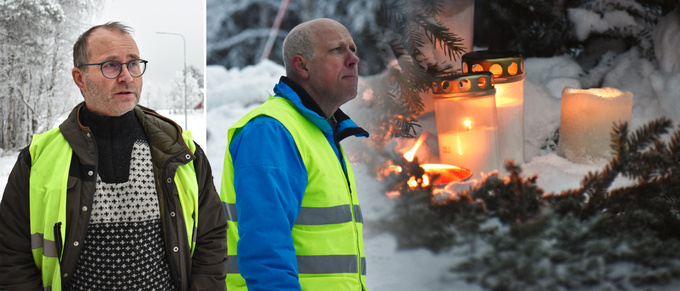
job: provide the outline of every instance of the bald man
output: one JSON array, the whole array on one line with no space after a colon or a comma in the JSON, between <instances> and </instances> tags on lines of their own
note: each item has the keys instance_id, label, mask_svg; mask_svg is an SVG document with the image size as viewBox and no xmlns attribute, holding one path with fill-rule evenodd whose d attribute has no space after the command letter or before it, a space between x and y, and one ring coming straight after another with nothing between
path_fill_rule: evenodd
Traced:
<instances>
[{"instance_id":1,"label":"bald man","mask_svg":"<svg viewBox=\"0 0 680 291\"><path fill-rule=\"evenodd\" d=\"M366 264L364 254L362 229L363 223L352 170L339 142L348 136L368 137L368 133L353 122L338 107L356 97L358 80L356 47L347 29L339 22L329 19L316 19L301 24L292 29L284 41L283 51L286 74L274 88L275 95L239 120L228 132L229 146L226 150L221 198L228 212L228 236L227 290L366 290Z\"/></svg>"}]
</instances>

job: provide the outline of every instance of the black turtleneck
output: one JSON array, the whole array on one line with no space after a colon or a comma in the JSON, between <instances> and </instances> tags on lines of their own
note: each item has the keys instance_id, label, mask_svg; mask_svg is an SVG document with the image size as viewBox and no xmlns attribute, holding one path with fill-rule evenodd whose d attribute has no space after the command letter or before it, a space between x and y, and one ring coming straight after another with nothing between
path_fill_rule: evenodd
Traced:
<instances>
[{"instance_id":1,"label":"black turtleneck","mask_svg":"<svg viewBox=\"0 0 680 291\"><path fill-rule=\"evenodd\" d=\"M287 85L297 93L302 103L306 108L315 112L321 116L327 119L328 118L324 113L320 107L303 87L296 83L288 77L282 76L279 80Z\"/></svg>"},{"instance_id":2,"label":"black turtleneck","mask_svg":"<svg viewBox=\"0 0 680 291\"><path fill-rule=\"evenodd\" d=\"M134 112L130 111L123 115L118 117L114 117L100 116L90 111L84 105L83 107L81 123L90 128L94 136L97 145L98 153L98 173L102 180L107 183L120 183L128 181L131 154L135 141L140 140L147 140L144 132Z\"/></svg>"}]
</instances>

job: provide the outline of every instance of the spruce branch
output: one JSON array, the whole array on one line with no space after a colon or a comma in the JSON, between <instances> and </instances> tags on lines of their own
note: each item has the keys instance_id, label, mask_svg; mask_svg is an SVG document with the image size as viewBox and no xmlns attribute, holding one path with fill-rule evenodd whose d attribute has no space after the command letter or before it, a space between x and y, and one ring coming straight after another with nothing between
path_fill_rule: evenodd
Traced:
<instances>
[{"instance_id":1,"label":"spruce branch","mask_svg":"<svg viewBox=\"0 0 680 291\"><path fill-rule=\"evenodd\" d=\"M444 201L432 199L434 187L417 189L424 197L420 201L428 204L421 207L437 218L437 229L443 225L460 226L465 221L465 229L476 229L484 218L494 218L524 234L541 231L537 224L547 212L560 217L571 217L585 224L595 219L599 222L590 225L605 237L617 237L619 229L630 228L641 233L651 233L661 239L680 238L680 165L677 161L680 141L680 125L667 142L661 141L671 126L671 121L665 117L650 122L631 134L626 123L620 123L613 126L611 147L616 153L601 171L587 173L581 182L581 188L563 191L558 194L545 194L535 183L539 176L522 177L520 167L509 161L504 167L510 174L503 179L496 173L487 176L473 187ZM633 184L613 189L609 189L618 176L627 176ZM414 191L404 189L403 194ZM419 168L415 163L410 169Z\"/></svg>"},{"instance_id":2,"label":"spruce branch","mask_svg":"<svg viewBox=\"0 0 680 291\"><path fill-rule=\"evenodd\" d=\"M672 162L677 156L680 133L680 125L666 143L661 140L670 125L669 120L663 118L651 122L633 133L629 132L627 124L616 124L612 131L612 148L617 153L601 171L588 173L582 182L580 188L546 195L535 183L539 176L522 177L520 167L510 162L504 166L510 174L502 179L498 174L490 174L470 189L445 200L433 200L434 187L407 188L403 182L392 217L383 224L396 236L399 248L425 248L435 252L453 248L459 252L473 252L450 269L483 287L495 290L599 289L604 286L619 286L615 289L641 289L666 285L680 275L679 256L675 251L680 245L680 163ZM391 181L393 184L408 177L422 175L422 170L416 161L409 163L400 157L397 161L407 169L401 177ZM613 178L627 171L634 184L609 190ZM632 267L623 278L617 271L622 265ZM671 161L662 164L659 160Z\"/></svg>"},{"instance_id":3,"label":"spruce branch","mask_svg":"<svg viewBox=\"0 0 680 291\"><path fill-rule=\"evenodd\" d=\"M440 22L432 18L422 14L419 14L414 16L413 22L415 23L424 30L424 34L428 41L436 46L438 45L441 49L445 50L447 56L452 60L457 60L466 52L462 45L463 39L459 37L454 33L453 33Z\"/></svg>"},{"instance_id":4,"label":"spruce branch","mask_svg":"<svg viewBox=\"0 0 680 291\"><path fill-rule=\"evenodd\" d=\"M433 17L440 14L444 11L444 1L440 0L422 0L422 10L424 14L428 15Z\"/></svg>"}]
</instances>

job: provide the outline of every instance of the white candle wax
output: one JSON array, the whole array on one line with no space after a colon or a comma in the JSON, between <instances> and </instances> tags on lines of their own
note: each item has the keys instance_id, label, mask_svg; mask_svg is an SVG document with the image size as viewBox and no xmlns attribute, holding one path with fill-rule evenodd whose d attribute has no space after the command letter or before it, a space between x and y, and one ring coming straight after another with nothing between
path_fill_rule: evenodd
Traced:
<instances>
[{"instance_id":1,"label":"white candle wax","mask_svg":"<svg viewBox=\"0 0 680 291\"><path fill-rule=\"evenodd\" d=\"M575 163L591 163L599 160L611 158L613 153L611 146L611 133L615 122L626 122L630 124L632 112L633 94L629 92L622 92L614 88L600 88L584 90L567 87L562 92L560 135L557 154Z\"/></svg>"},{"instance_id":2,"label":"white candle wax","mask_svg":"<svg viewBox=\"0 0 680 291\"><path fill-rule=\"evenodd\" d=\"M498 156L496 130L495 128L486 128L474 129L474 128L467 131L452 132L438 135L440 151L440 159L443 164L459 165L468 169L472 172L473 177L480 178L480 173L487 173L499 169L500 165Z\"/></svg>"},{"instance_id":3,"label":"white candle wax","mask_svg":"<svg viewBox=\"0 0 680 291\"><path fill-rule=\"evenodd\" d=\"M523 81L519 81L506 83L496 83L497 92L496 97L497 120L498 126L498 138L500 158L503 163L507 160L512 160L519 164L524 163L524 134L523 111Z\"/></svg>"}]
</instances>

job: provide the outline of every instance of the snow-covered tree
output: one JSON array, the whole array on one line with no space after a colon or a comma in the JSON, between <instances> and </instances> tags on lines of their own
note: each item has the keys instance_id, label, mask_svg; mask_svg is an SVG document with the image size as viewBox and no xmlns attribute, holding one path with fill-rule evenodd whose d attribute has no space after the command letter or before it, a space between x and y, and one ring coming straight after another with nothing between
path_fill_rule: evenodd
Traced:
<instances>
[{"instance_id":1,"label":"snow-covered tree","mask_svg":"<svg viewBox=\"0 0 680 291\"><path fill-rule=\"evenodd\" d=\"M200 89L204 89L205 85L204 83L205 79L202 68L198 68L190 64L187 68L188 74L189 74L195 79L196 79L198 85Z\"/></svg>"},{"instance_id":2,"label":"snow-covered tree","mask_svg":"<svg viewBox=\"0 0 680 291\"><path fill-rule=\"evenodd\" d=\"M180 71L178 71L172 80L171 84L171 88L164 105L158 108L169 109L175 112L179 112L183 110L185 106L184 87L185 89L184 74ZM186 76L186 103L187 109L193 109L200 105L204 98L204 94L198 81L190 72Z\"/></svg>"},{"instance_id":3,"label":"snow-covered tree","mask_svg":"<svg viewBox=\"0 0 680 291\"><path fill-rule=\"evenodd\" d=\"M79 100L79 93L71 83L72 53L71 47L92 16L99 0L27 0L25 1L0 1L0 81L3 85L0 89L0 132L0 148L8 150L22 147L29 143L32 133L40 132L52 126L54 122Z\"/></svg>"},{"instance_id":4,"label":"snow-covered tree","mask_svg":"<svg viewBox=\"0 0 680 291\"><path fill-rule=\"evenodd\" d=\"M170 90L165 86L160 86L150 81L145 81L143 85L143 89L140 98L139 104L146 107L156 110L157 109L165 109L167 106L167 92Z\"/></svg>"},{"instance_id":5,"label":"snow-covered tree","mask_svg":"<svg viewBox=\"0 0 680 291\"><path fill-rule=\"evenodd\" d=\"M228 68L235 67L242 67L258 63L262 56L273 25L282 2L278 0L207 0L207 63L223 65ZM389 50L388 46L376 43L373 39L363 38L363 29L374 23L382 1L346 0L326 0L321 2L314 0L297 0L289 3L279 29L274 35L275 39L269 55L265 57L282 64L281 50L283 39L294 26L305 21L322 17L334 19L344 24L353 36L358 48L359 57L363 60L360 65L360 75L374 74L383 70L387 61L382 59L383 55L382 51Z\"/></svg>"},{"instance_id":6,"label":"snow-covered tree","mask_svg":"<svg viewBox=\"0 0 680 291\"><path fill-rule=\"evenodd\" d=\"M625 51L634 46L638 46L644 50L647 56L651 57L650 31L660 18L678 6L678 0L574 0L570 1L524 0L478 0L475 28L475 44L495 49L510 49L521 52L524 57L546 57L569 53L580 58L579 61L592 63L608 50L619 52Z\"/></svg>"}]
</instances>

